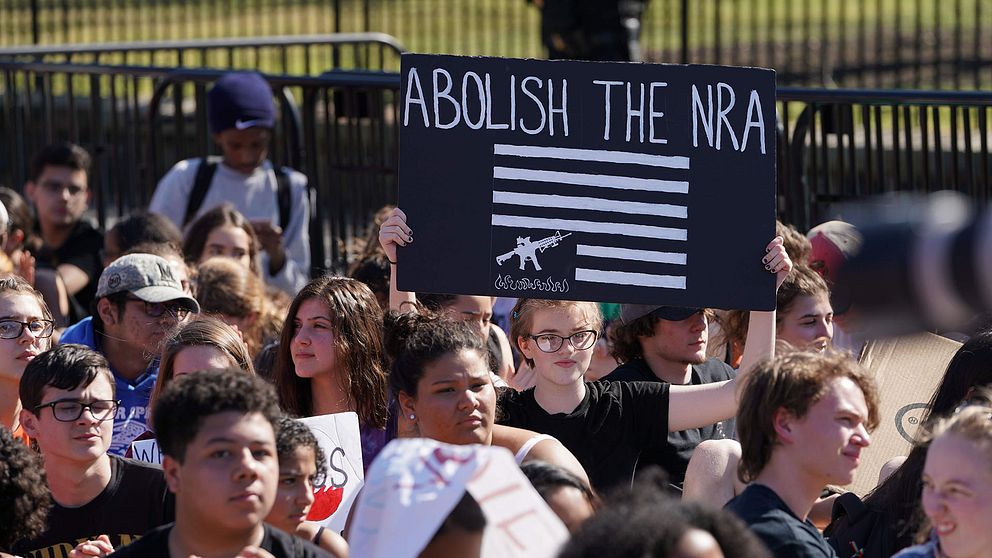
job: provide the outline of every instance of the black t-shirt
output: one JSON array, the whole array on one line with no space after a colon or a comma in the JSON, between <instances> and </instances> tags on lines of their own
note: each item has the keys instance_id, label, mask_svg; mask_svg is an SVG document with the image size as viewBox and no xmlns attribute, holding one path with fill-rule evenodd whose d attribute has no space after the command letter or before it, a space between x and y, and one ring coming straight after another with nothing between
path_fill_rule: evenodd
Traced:
<instances>
[{"instance_id":1,"label":"black t-shirt","mask_svg":"<svg viewBox=\"0 0 992 558\"><path fill-rule=\"evenodd\" d=\"M71 324L89 315L90 304L95 296L99 277L102 272L102 261L99 254L104 245L103 234L86 221L82 219L73 229L66 241L59 247L54 249L44 244L35 256L39 266L54 269L63 264L71 264L82 270L87 276L89 280L86 286L69 299L73 306L70 313Z\"/></svg>"},{"instance_id":2,"label":"black t-shirt","mask_svg":"<svg viewBox=\"0 0 992 558\"><path fill-rule=\"evenodd\" d=\"M49 515L45 532L33 540L19 542L13 549L14 553L25 558L67 557L72 549L83 540L93 539L102 534L107 534L115 548L129 544L149 530L174 520L174 499L167 487L162 470L158 466L127 459L111 456L111 479L105 490L87 504L74 508L68 508L55 504Z\"/></svg>"},{"instance_id":3,"label":"black t-shirt","mask_svg":"<svg viewBox=\"0 0 992 558\"><path fill-rule=\"evenodd\" d=\"M776 558L838 558L836 554L812 523L808 521L802 521L794 514L774 491L763 485L752 483L739 495L730 501L724 508L739 516L763 542Z\"/></svg>"},{"instance_id":4,"label":"black t-shirt","mask_svg":"<svg viewBox=\"0 0 992 558\"><path fill-rule=\"evenodd\" d=\"M637 466L639 470L652 465L658 465L668 473L670 482L679 487L683 485L687 465L696 447L702 440L722 439L732 436L735 430L735 418L730 419L702 428L679 431L670 433L667 444L647 449L642 453ZM691 366L691 376L690 385L700 385L728 380L736 378L736 370L718 359L709 359L703 363ZM619 366L603 380L608 381L644 381L661 382L643 359L636 359Z\"/></svg>"},{"instance_id":5,"label":"black t-shirt","mask_svg":"<svg viewBox=\"0 0 992 558\"><path fill-rule=\"evenodd\" d=\"M333 558L331 555L309 542L283 532L266 524L264 528L264 534L263 539L259 547L269 552L276 558ZM156 529L148 533L138 541L109 555L117 558L170 558L168 540L173 524L169 524Z\"/></svg>"},{"instance_id":6,"label":"black t-shirt","mask_svg":"<svg viewBox=\"0 0 992 558\"><path fill-rule=\"evenodd\" d=\"M600 382L586 382L586 395L576 409L570 413L549 414L536 402L533 389L522 392L506 390L500 398L500 423L554 436L573 453L586 470L593 486L598 490L607 489L619 484L630 484L638 457L643 449L666 441L668 433L669 385L664 383L628 382Z\"/></svg>"}]
</instances>

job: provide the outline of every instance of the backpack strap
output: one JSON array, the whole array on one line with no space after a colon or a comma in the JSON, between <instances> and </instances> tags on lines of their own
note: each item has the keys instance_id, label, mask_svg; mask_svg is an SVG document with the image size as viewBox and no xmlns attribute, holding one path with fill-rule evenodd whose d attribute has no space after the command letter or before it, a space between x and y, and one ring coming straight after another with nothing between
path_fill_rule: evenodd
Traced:
<instances>
[{"instance_id":1,"label":"backpack strap","mask_svg":"<svg viewBox=\"0 0 992 558\"><path fill-rule=\"evenodd\" d=\"M217 159L209 158L201 158L187 204L181 228L185 228L196 215L203 203L218 167Z\"/></svg>"},{"instance_id":2,"label":"backpack strap","mask_svg":"<svg viewBox=\"0 0 992 558\"><path fill-rule=\"evenodd\" d=\"M276 169L277 189L277 198L279 217L279 225L282 230L285 231L289 223L292 205L291 187L289 170L285 167L280 167Z\"/></svg>"},{"instance_id":3,"label":"backpack strap","mask_svg":"<svg viewBox=\"0 0 992 558\"><path fill-rule=\"evenodd\" d=\"M856 522L869 511L867 507L858 495L850 491L838 496L832 507L832 514L831 523L836 522L840 517L845 516L849 517L849 522Z\"/></svg>"}]
</instances>

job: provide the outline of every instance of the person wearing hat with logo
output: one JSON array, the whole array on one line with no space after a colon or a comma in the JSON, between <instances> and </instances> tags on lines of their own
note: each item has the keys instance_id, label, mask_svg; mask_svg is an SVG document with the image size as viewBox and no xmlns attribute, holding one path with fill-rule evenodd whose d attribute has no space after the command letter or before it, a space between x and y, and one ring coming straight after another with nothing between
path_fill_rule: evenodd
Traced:
<instances>
[{"instance_id":1,"label":"person wearing hat with logo","mask_svg":"<svg viewBox=\"0 0 992 558\"><path fill-rule=\"evenodd\" d=\"M199 312L198 302L184 291L168 260L154 255L137 253L123 256L114 261L104 270L99 279L93 315L68 328L61 337L61 344L75 343L87 346L103 354L108 361L115 380L117 397L121 402L114 419L111 453L122 457L132 440L146 431L149 399L158 374L160 345L167 333L190 314Z\"/></svg>"},{"instance_id":2,"label":"person wearing hat with logo","mask_svg":"<svg viewBox=\"0 0 992 558\"><path fill-rule=\"evenodd\" d=\"M613 355L622 364L603 379L607 381L635 381L662 382L674 385L701 385L735 379L736 371L720 359L706 357L709 311L705 309L637 304L622 304L621 319L611 332ZM643 451L638 462L638 469L657 464L668 473L670 482L681 489L690 458L701 441L732 438L736 421L732 418L700 428L671 432L667 444ZM745 343L741 368L751 367L762 355L767 355L764 343ZM772 331L761 332L762 338L774 337L774 321L764 320L765 328L772 327ZM775 287L780 286L785 277L781 277ZM761 313L752 313L753 318Z\"/></svg>"},{"instance_id":3,"label":"person wearing hat with logo","mask_svg":"<svg viewBox=\"0 0 992 558\"><path fill-rule=\"evenodd\" d=\"M293 295L308 282L310 267L309 236L309 201L306 175L285 167L275 167L267 158L276 117L271 88L260 74L248 72L232 72L220 77L206 96L210 130L223 155L220 159L197 158L180 161L161 179L152 198L149 209L168 218L181 228L185 228L200 215L226 202L230 203L251 222L263 250L262 268L267 283Z\"/></svg>"}]
</instances>

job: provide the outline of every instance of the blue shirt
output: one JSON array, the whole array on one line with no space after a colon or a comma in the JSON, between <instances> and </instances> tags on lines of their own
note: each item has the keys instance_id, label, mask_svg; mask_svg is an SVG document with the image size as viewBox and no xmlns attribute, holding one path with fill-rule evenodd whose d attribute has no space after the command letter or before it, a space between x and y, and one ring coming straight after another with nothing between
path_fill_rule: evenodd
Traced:
<instances>
[{"instance_id":1,"label":"blue shirt","mask_svg":"<svg viewBox=\"0 0 992 558\"><path fill-rule=\"evenodd\" d=\"M133 440L149 429L147 419L150 397L156 381L159 368L159 360L155 357L142 375L132 382L122 378L112 366L110 368L115 380L116 399L120 400L121 404L114 419L113 438L109 451L111 455L123 456ZM91 317L87 317L66 329L60 340L60 344L81 344L102 353L94 329Z\"/></svg>"}]
</instances>

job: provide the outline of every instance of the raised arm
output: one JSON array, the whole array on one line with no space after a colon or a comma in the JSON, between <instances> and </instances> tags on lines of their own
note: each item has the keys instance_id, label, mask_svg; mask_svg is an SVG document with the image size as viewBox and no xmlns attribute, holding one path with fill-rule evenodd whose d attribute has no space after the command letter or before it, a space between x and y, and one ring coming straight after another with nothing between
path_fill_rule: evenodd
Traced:
<instances>
[{"instance_id":1,"label":"raised arm","mask_svg":"<svg viewBox=\"0 0 992 558\"><path fill-rule=\"evenodd\" d=\"M724 382L699 385L671 385L669 408L669 430L674 432L708 425L725 420L735 415L738 407L737 390L755 363L763 358L773 356L775 339L775 311L765 312L750 312L749 327L742 363L736 379ZM762 258L762 266L776 275L776 291L793 267L792 263L782 244L782 237L776 237L767 247L767 252Z\"/></svg>"},{"instance_id":2,"label":"raised arm","mask_svg":"<svg viewBox=\"0 0 992 558\"><path fill-rule=\"evenodd\" d=\"M407 245L413 242L412 229L407 225L405 213L399 208L394 208L387 219L380 225L379 241L390 263L390 280L389 309L399 311L410 310L415 307L416 300L415 293L399 291L396 284L397 256L397 247Z\"/></svg>"}]
</instances>

